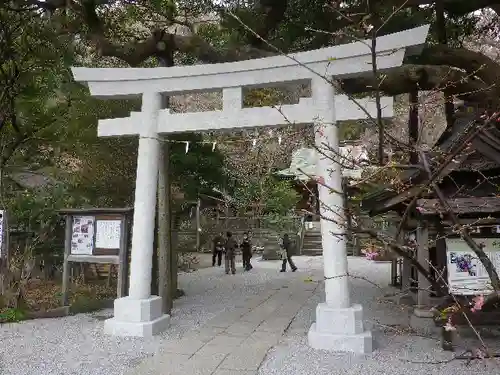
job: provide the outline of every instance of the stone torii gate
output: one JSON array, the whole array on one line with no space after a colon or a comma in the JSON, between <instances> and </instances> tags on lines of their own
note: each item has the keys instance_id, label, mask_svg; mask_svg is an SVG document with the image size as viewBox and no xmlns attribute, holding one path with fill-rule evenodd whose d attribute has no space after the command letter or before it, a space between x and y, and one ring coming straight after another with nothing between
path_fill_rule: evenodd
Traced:
<instances>
[{"instance_id":1,"label":"stone torii gate","mask_svg":"<svg viewBox=\"0 0 500 375\"><path fill-rule=\"evenodd\" d=\"M356 104L345 96L337 95L328 79L350 77L362 74L372 74L370 41L359 42L288 55L228 63L162 68L72 68L75 81L86 82L93 96L108 98L142 97L142 110L126 118L99 120L98 136L139 136L131 258L129 296L115 300L114 317L105 321L105 331L109 334L131 336L150 336L168 328L170 317L162 313L161 298L150 294L156 200L161 136L167 133L284 125L292 123L316 123L316 145L339 151L338 131L335 122L341 120L366 118L365 112L358 107L359 103L371 114L375 113L375 104L369 99L358 100ZM332 194L328 188L320 187L321 215L335 220L322 219L321 223L325 284L325 302L317 305L316 320L309 332L309 343L313 348L364 353L372 350L372 332L364 330L361 305L351 305L347 269L346 242L342 234L343 199L341 194ZM282 106L279 110L271 107L243 108L243 88L271 86L295 82L311 82L312 97L300 99L299 104ZM429 29L428 25L377 38L377 65L380 70L400 66L406 53L418 53L426 38ZM223 109L219 111L192 113L174 113L161 107L162 95L170 96L184 93L217 90L223 91ZM334 151L332 157L319 157L317 175L323 179L326 185L337 191L342 190L340 169ZM384 117L392 117L392 98L383 98Z\"/></svg>"}]
</instances>

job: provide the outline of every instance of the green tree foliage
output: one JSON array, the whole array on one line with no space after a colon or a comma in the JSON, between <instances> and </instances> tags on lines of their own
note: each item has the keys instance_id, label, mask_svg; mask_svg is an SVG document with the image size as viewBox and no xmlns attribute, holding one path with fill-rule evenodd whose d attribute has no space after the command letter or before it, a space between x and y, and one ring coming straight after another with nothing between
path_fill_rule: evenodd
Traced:
<instances>
[{"instance_id":1,"label":"green tree foliage","mask_svg":"<svg viewBox=\"0 0 500 375\"><path fill-rule=\"evenodd\" d=\"M185 194L187 199L193 200L197 198L198 194L202 193L211 195L214 188L223 186L227 178L223 169L224 163L224 156L217 150L212 150L212 144L203 143L203 139L201 135L192 133L188 134L180 133L171 136L169 139L174 142L171 146L172 154L171 153L172 173L175 184L180 187ZM186 154L186 145L181 141L190 141L189 150Z\"/></svg>"},{"instance_id":2,"label":"green tree foliage","mask_svg":"<svg viewBox=\"0 0 500 375\"><path fill-rule=\"evenodd\" d=\"M288 214L294 210L296 206L299 201L300 197L290 181L286 181L273 179L270 179L269 184L269 193L265 202L266 206L266 211L273 214L284 215Z\"/></svg>"},{"instance_id":3,"label":"green tree foliage","mask_svg":"<svg viewBox=\"0 0 500 375\"><path fill-rule=\"evenodd\" d=\"M9 210L10 223L19 233L23 234L24 241L14 243L14 245L23 243L21 247L13 246L11 257L23 256L27 262L33 256L40 256L49 264L62 262L63 236L63 217L58 214L57 210L69 207L73 207L88 203L83 196L72 194L65 183L54 182L41 188L20 190L8 198L5 202Z\"/></svg>"},{"instance_id":4,"label":"green tree foliage","mask_svg":"<svg viewBox=\"0 0 500 375\"><path fill-rule=\"evenodd\" d=\"M0 53L2 54L0 64L0 124L2 156L0 160L0 167L3 173L7 173L6 168L21 163L30 166L51 164L51 150L46 147L55 139L53 136L57 128L63 126L67 119L67 113L71 103L65 94L66 85L71 78L64 66L70 59L68 37L62 36L55 30L53 23L50 19L35 17L30 13L16 12L0 7Z\"/></svg>"},{"instance_id":5,"label":"green tree foliage","mask_svg":"<svg viewBox=\"0 0 500 375\"><path fill-rule=\"evenodd\" d=\"M3 174L1 204L11 210L17 224L38 233L44 232L54 222L47 218L59 219L54 210L64 207L94 206L123 207L133 203L137 149L137 138L97 138L97 122L99 118L126 117L131 111L140 109L140 100L119 100L103 101L90 97L87 88L74 82L69 67L78 64L82 56L93 65L96 59L86 51L80 40L65 31L72 19L71 12L43 14L35 8L14 9L16 2L0 4L0 50L2 57L0 64L0 139L1 150L0 170ZM187 195L188 199L196 197L200 190L219 186L224 177L223 170L223 157L217 150L213 152L210 145L199 144L201 136L180 134L174 138L193 141L186 155L184 145L176 143L172 146L172 178ZM49 177L53 184L41 186L26 181L19 183L18 176L20 172Z\"/></svg>"},{"instance_id":6,"label":"green tree foliage","mask_svg":"<svg viewBox=\"0 0 500 375\"><path fill-rule=\"evenodd\" d=\"M221 62L260 57L277 53L265 41L270 42L285 52L307 50L350 41L360 37L370 37L373 31L380 35L428 23L433 25L428 43L420 58L407 61L411 64L391 72L380 87L388 94L408 93L412 88L429 89L443 88L450 81L459 81L470 75L476 75L481 79L464 81L453 87L454 94L477 99L488 97L497 98L500 91L491 87L496 81L498 65L486 56L464 48L463 40L477 31L477 24L483 11L495 14L486 27L491 30L498 29L498 18L495 13L500 4L497 0L476 1L458 0L441 0L445 10L448 45L437 43L435 8L437 0L421 1L378 0L364 1L297 0L215 1L172 0L166 1L139 1L117 2L113 0L82 0L71 2L71 7L61 0L48 0L36 2L29 0L18 0L11 3L19 7L28 4L47 10L52 18L64 19L67 32L95 49L100 55L110 57L132 66L138 66L166 53L176 53L182 62ZM201 27L191 35L173 33L176 27L184 27L199 16L216 15L221 19L218 27ZM365 77L361 79L349 79L343 82L344 89L353 94L373 90L377 85ZM449 67L457 68L451 76ZM368 32L368 25L376 26ZM477 90L483 88L480 95Z\"/></svg>"},{"instance_id":7,"label":"green tree foliage","mask_svg":"<svg viewBox=\"0 0 500 375\"><path fill-rule=\"evenodd\" d=\"M364 129L363 122L359 121L343 121L338 124L339 128L339 140L359 140L362 134Z\"/></svg>"},{"instance_id":8,"label":"green tree foliage","mask_svg":"<svg viewBox=\"0 0 500 375\"><path fill-rule=\"evenodd\" d=\"M259 215L271 215L269 214L284 216L292 212L299 200L299 195L295 190L289 181L279 180L271 174L268 174L259 181L251 180L239 183L234 194L236 199L237 205L242 212L245 212L252 209L252 205Z\"/></svg>"}]
</instances>

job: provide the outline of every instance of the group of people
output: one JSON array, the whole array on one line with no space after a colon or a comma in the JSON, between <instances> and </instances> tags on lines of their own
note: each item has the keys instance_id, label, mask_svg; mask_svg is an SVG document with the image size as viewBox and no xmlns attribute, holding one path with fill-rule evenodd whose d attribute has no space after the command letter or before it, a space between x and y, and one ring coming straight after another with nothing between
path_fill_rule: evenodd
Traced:
<instances>
[{"instance_id":1,"label":"group of people","mask_svg":"<svg viewBox=\"0 0 500 375\"><path fill-rule=\"evenodd\" d=\"M254 267L251 265L252 251L252 244L247 231L243 235L243 239L241 243L235 240L231 232L227 232L224 239L222 232L214 238L214 243L212 261L212 266L218 265L220 267L222 264L222 258L224 255L225 271L226 274L232 273L233 275L236 273L235 260L235 252L237 248L240 248L242 253L243 266L245 271L249 271ZM280 240L280 242L282 263L281 272L286 272L287 261L294 273L297 269L292 259L291 248L291 243L287 233Z\"/></svg>"}]
</instances>

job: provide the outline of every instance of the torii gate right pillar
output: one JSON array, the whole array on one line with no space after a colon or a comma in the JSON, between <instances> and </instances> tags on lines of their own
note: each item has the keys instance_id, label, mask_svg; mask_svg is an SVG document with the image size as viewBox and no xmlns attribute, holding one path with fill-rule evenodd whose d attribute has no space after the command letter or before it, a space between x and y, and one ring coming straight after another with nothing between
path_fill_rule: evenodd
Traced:
<instances>
[{"instance_id":1,"label":"torii gate right pillar","mask_svg":"<svg viewBox=\"0 0 500 375\"><path fill-rule=\"evenodd\" d=\"M319 113L315 131L315 139L316 147L320 150L317 167L317 175L320 179L319 190L324 275L325 281L325 303L319 303L316 309L316 322L312 324L308 334L309 345L313 348L334 351L362 353L370 353L372 349L372 337L371 332L364 329L363 320L363 311L361 305L351 305L350 299L346 244L346 231L341 172L338 153L339 148L338 129L336 125L335 106L335 90L332 84L325 79L319 77L312 79L312 98Z\"/></svg>"}]
</instances>

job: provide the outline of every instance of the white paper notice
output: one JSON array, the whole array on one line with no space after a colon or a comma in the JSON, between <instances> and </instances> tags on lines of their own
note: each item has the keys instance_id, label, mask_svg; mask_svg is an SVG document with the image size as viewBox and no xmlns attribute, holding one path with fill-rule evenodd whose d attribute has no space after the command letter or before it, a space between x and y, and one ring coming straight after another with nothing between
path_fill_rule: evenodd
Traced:
<instances>
[{"instance_id":1,"label":"white paper notice","mask_svg":"<svg viewBox=\"0 0 500 375\"><path fill-rule=\"evenodd\" d=\"M94 216L74 216L73 219L72 237L71 246L71 254L78 255L92 255L93 249L94 221Z\"/></svg>"},{"instance_id":2,"label":"white paper notice","mask_svg":"<svg viewBox=\"0 0 500 375\"><path fill-rule=\"evenodd\" d=\"M98 220L96 226L96 248L101 249L120 249L121 229L121 220Z\"/></svg>"}]
</instances>

